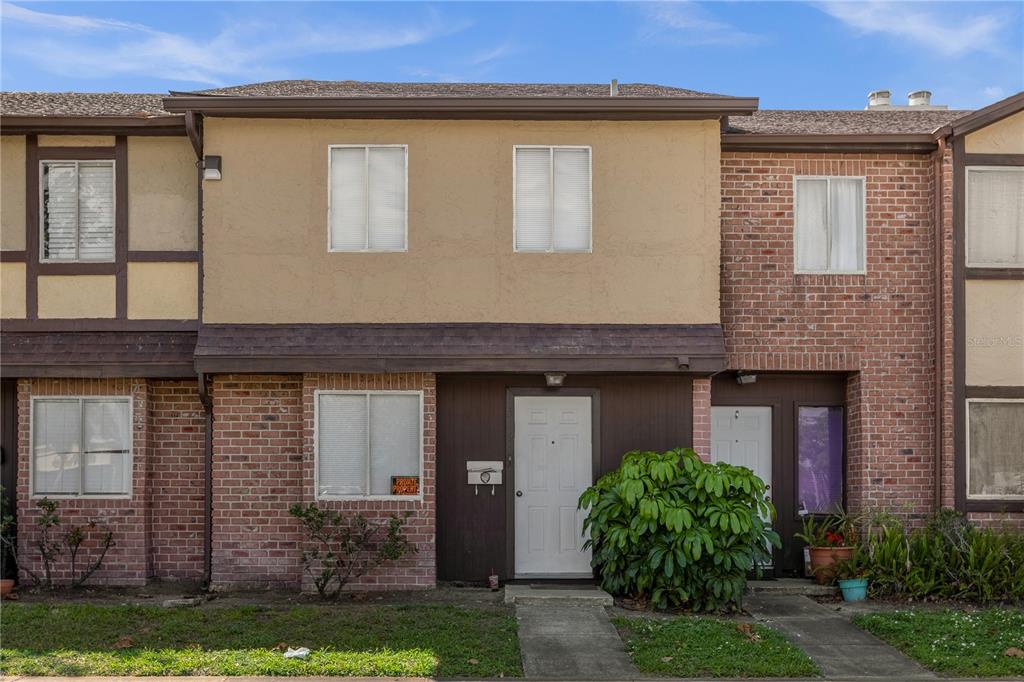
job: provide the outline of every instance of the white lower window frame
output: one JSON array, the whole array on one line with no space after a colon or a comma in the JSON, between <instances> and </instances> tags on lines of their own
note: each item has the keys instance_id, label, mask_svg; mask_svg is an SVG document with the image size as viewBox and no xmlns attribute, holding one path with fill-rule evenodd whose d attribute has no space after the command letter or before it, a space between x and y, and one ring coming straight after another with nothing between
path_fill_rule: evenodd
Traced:
<instances>
[{"instance_id":1,"label":"white lower window frame","mask_svg":"<svg viewBox=\"0 0 1024 682\"><path fill-rule=\"evenodd\" d=\"M867 201L867 176L839 175L828 176L820 175L794 175L792 179L792 207L793 249L792 253L794 270L794 275L867 275L867 241L868 224ZM826 215L831 217L831 181L840 179L860 180L863 188L862 197L862 209L863 223L861 227L861 248L858 257L862 268L855 270L803 270L798 268L799 250L798 243L799 235L796 224L797 208L797 181L802 180L825 180L828 184L826 192ZM832 229L826 229L827 249L826 260L831 263L832 235Z\"/></svg>"},{"instance_id":2,"label":"white lower window frame","mask_svg":"<svg viewBox=\"0 0 1024 682\"><path fill-rule=\"evenodd\" d=\"M424 390L339 390L317 389L314 393L314 498L318 501L393 501L422 502L424 489ZM417 495L373 495L368 493L363 495L341 495L321 494L319 483L320 437L320 399L321 395L356 395L369 397L375 395L413 395L418 397L419 450L418 467L419 485ZM367 466L367 490L370 490L370 466ZM368 441L366 454L368 461L371 454ZM368 409L367 418L372 418ZM369 428L367 437L369 441Z\"/></svg>"},{"instance_id":3,"label":"white lower window frame","mask_svg":"<svg viewBox=\"0 0 1024 682\"><path fill-rule=\"evenodd\" d=\"M971 460L970 446L971 442L970 433L970 408L972 404L981 403L1024 403L1024 398L966 398L964 406L964 413L965 417L964 426L964 447L965 451L964 470L965 500L970 501L998 501L1013 502L1024 501L1024 495L987 495L971 494L970 482Z\"/></svg>"},{"instance_id":4,"label":"white lower window frame","mask_svg":"<svg viewBox=\"0 0 1024 682\"><path fill-rule=\"evenodd\" d=\"M46 498L64 500L88 499L93 500L124 500L133 498L134 474L134 401L132 396L120 395L40 395L31 397L30 410L29 439L29 483L30 499L36 500ZM128 434L129 439L127 457L127 493L102 493L90 494L83 491L82 480L84 473L84 463L80 458L79 473L79 493L36 493L35 482L36 457L35 448L36 406L38 401L78 400L81 412L84 400L127 402L129 423ZM79 451L79 457L83 459L84 453ZM81 419L79 427L81 433Z\"/></svg>"},{"instance_id":5,"label":"white lower window frame","mask_svg":"<svg viewBox=\"0 0 1024 682\"><path fill-rule=\"evenodd\" d=\"M593 254L593 147L588 145L535 145L521 144L513 145L512 192L513 218L513 253L520 254ZM549 189L549 209L553 214L554 208L554 152L559 149L580 150L586 150L588 155L588 199L590 206L589 244L586 249L555 249L554 244L554 233L556 226L552 214L551 223L551 246L544 250L518 249L518 211L517 206L518 162L517 163L519 149L541 149L549 151L549 162L551 182Z\"/></svg>"}]
</instances>

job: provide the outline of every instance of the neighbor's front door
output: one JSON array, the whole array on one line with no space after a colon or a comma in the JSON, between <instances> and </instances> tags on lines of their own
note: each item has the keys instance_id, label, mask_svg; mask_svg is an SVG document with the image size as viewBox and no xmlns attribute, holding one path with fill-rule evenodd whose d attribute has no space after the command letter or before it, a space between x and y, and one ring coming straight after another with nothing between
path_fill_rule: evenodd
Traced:
<instances>
[{"instance_id":1,"label":"neighbor's front door","mask_svg":"<svg viewBox=\"0 0 1024 682\"><path fill-rule=\"evenodd\" d=\"M583 551L582 525L585 515L577 507L579 496L593 483L592 408L590 397L564 396L515 396L514 400L515 544L515 573L517 577L588 577L592 575L590 550Z\"/></svg>"}]
</instances>

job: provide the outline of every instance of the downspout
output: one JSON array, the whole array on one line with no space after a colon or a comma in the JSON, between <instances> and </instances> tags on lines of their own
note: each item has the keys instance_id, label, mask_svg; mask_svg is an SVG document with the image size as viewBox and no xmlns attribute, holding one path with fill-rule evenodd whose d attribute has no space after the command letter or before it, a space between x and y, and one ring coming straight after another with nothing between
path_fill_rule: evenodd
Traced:
<instances>
[{"instance_id":1,"label":"downspout","mask_svg":"<svg viewBox=\"0 0 1024 682\"><path fill-rule=\"evenodd\" d=\"M943 204L944 178L944 157L946 149L946 136L940 135L937 140L938 147L934 155L933 202L935 276L934 280L935 294L933 298L935 327L935 399L934 440L933 447L935 467L934 476L934 508L937 513L942 507L942 495L944 428L944 379L945 365L944 358L945 322L944 315L945 305L944 276L944 208Z\"/></svg>"},{"instance_id":2,"label":"downspout","mask_svg":"<svg viewBox=\"0 0 1024 682\"><path fill-rule=\"evenodd\" d=\"M208 388L206 375L201 372L197 374L199 391L199 397L204 409L205 417L204 442L204 514L203 561L203 589L209 589L212 581L212 523L213 477L212 464L213 440L213 404Z\"/></svg>"},{"instance_id":3,"label":"downspout","mask_svg":"<svg viewBox=\"0 0 1024 682\"><path fill-rule=\"evenodd\" d=\"M205 421L204 436L204 486L203 587L208 590L212 582L213 478L213 405L205 373L197 372L198 395L204 410ZM197 301L198 313L198 327L202 326L204 291L204 281L203 180L204 176L203 137L203 124L201 115L193 111L187 111L184 116L186 132L196 155L197 177L196 181L197 213L196 217L198 257L197 273L198 279Z\"/></svg>"}]
</instances>

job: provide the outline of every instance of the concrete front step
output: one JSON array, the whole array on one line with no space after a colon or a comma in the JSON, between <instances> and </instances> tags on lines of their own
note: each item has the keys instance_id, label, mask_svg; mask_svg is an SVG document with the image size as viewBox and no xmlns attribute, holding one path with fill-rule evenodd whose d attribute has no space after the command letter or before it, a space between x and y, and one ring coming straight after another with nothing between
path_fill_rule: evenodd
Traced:
<instances>
[{"instance_id":1,"label":"concrete front step","mask_svg":"<svg viewBox=\"0 0 1024 682\"><path fill-rule=\"evenodd\" d=\"M541 604L607 606L612 606L614 602L611 595L598 587L592 585L574 586L541 586L525 585L505 585L504 600L506 604Z\"/></svg>"},{"instance_id":2,"label":"concrete front step","mask_svg":"<svg viewBox=\"0 0 1024 682\"><path fill-rule=\"evenodd\" d=\"M748 593L753 594L781 595L824 596L835 596L840 592L836 586L820 585L811 580L795 578L782 578L771 580L752 580L747 583Z\"/></svg>"}]
</instances>

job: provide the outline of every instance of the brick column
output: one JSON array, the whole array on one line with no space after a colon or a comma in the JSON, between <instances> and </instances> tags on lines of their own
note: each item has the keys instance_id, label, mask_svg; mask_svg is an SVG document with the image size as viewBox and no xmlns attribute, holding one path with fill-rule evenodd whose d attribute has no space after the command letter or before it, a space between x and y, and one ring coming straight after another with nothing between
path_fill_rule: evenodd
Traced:
<instances>
[{"instance_id":1,"label":"brick column","mask_svg":"<svg viewBox=\"0 0 1024 682\"><path fill-rule=\"evenodd\" d=\"M693 397L692 402L693 420L693 449L706 461L710 461L711 449L711 379L706 377L693 379Z\"/></svg>"}]
</instances>

